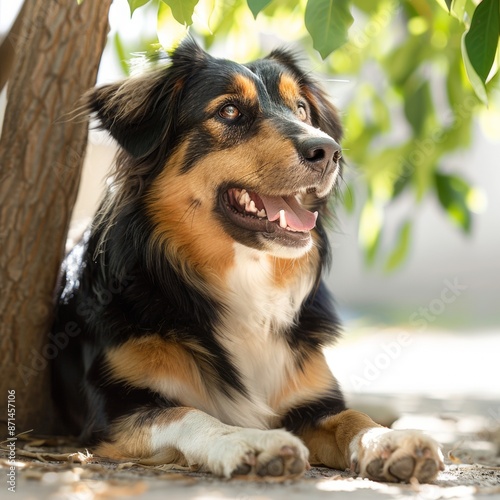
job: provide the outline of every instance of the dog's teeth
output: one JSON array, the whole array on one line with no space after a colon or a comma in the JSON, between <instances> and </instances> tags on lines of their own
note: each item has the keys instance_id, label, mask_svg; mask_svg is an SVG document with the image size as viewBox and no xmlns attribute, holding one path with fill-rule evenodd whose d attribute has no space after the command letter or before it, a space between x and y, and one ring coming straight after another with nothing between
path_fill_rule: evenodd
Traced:
<instances>
[{"instance_id":1,"label":"dog's teeth","mask_svg":"<svg viewBox=\"0 0 500 500\"><path fill-rule=\"evenodd\" d=\"M261 209L263 210L257 211L257 215L259 218L263 218L267 217L267 213L266 213L265 209Z\"/></svg>"},{"instance_id":2,"label":"dog's teeth","mask_svg":"<svg viewBox=\"0 0 500 500\"><path fill-rule=\"evenodd\" d=\"M248 205L245 206L245 210L253 213L257 213L257 209L254 201L252 200L251 200Z\"/></svg>"},{"instance_id":3,"label":"dog's teeth","mask_svg":"<svg viewBox=\"0 0 500 500\"><path fill-rule=\"evenodd\" d=\"M312 214L315 216L315 222L317 219L319 214L318 211L316 211Z\"/></svg>"},{"instance_id":4,"label":"dog's teeth","mask_svg":"<svg viewBox=\"0 0 500 500\"><path fill-rule=\"evenodd\" d=\"M280 220L279 224L284 230L287 226L287 223L284 210L280 210L279 215L280 213L279 220Z\"/></svg>"},{"instance_id":5,"label":"dog's teeth","mask_svg":"<svg viewBox=\"0 0 500 500\"><path fill-rule=\"evenodd\" d=\"M241 206L245 206L245 207L249 205L251 200L250 196L248 194L245 190L242 190L242 193L239 199L239 203Z\"/></svg>"}]
</instances>

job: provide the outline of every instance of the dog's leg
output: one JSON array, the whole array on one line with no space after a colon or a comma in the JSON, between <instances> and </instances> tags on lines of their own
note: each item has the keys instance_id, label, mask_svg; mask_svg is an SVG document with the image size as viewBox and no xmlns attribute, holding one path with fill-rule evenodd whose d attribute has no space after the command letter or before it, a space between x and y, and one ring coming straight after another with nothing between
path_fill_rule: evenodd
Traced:
<instances>
[{"instance_id":1,"label":"dog's leg","mask_svg":"<svg viewBox=\"0 0 500 500\"><path fill-rule=\"evenodd\" d=\"M419 431L409 430L391 430L378 425L367 415L349 408L335 415L323 418L313 427L307 429L300 435L310 450L310 463L316 463L343 470L349 467L362 476L379 481L406 482L413 478L421 482L429 482L435 479L439 471L443 469L442 454L436 441Z\"/></svg>"},{"instance_id":2,"label":"dog's leg","mask_svg":"<svg viewBox=\"0 0 500 500\"><path fill-rule=\"evenodd\" d=\"M99 446L94 452L98 455L118 459L138 459L141 463L152 464L173 463L196 466L220 476L229 477L233 475L254 473L263 476L294 476L302 473L308 465L308 450L298 438L283 430L267 430L249 429L227 425L201 411L191 408L180 407L176 408L144 410L122 419L113 425L110 439Z\"/></svg>"}]
</instances>

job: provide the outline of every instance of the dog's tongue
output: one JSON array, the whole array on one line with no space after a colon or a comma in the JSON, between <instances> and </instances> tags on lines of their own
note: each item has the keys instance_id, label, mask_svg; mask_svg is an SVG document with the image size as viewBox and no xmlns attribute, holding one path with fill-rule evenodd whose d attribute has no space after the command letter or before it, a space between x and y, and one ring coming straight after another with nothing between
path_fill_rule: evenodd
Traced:
<instances>
[{"instance_id":1,"label":"dog's tongue","mask_svg":"<svg viewBox=\"0 0 500 500\"><path fill-rule=\"evenodd\" d=\"M284 210L287 224L291 228L297 231L308 231L315 227L317 217L317 213L313 213L303 208L297 200L295 196L288 196L284 197L276 196L267 196L259 194L267 214L267 218L271 221L279 219L281 210Z\"/></svg>"}]
</instances>

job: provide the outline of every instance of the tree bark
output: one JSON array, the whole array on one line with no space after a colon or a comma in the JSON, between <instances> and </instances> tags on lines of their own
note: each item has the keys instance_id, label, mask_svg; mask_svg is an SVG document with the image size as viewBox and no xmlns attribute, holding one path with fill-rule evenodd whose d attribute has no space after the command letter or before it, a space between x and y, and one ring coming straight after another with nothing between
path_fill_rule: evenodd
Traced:
<instances>
[{"instance_id":1,"label":"tree bark","mask_svg":"<svg viewBox=\"0 0 500 500\"><path fill-rule=\"evenodd\" d=\"M20 38L20 34L22 29L22 22L25 17L26 3L24 3L19 11L15 20L7 36L2 41L0 45L0 60L2 63L0 67L0 92L8 80L10 76L12 68L15 58L17 42Z\"/></svg>"},{"instance_id":2,"label":"tree bark","mask_svg":"<svg viewBox=\"0 0 500 500\"><path fill-rule=\"evenodd\" d=\"M82 94L95 84L98 67L108 32L108 12L112 0L86 0L79 6L75 0L26 0L22 30L15 41L16 55L8 88L8 101L0 141L0 349L1 362L0 389L0 420L7 421L8 391L15 391L15 415L16 433L32 429L39 434L57 432L55 414L50 397L49 364L58 351L50 347L48 335L52 318L53 298L72 209L76 198L87 138L87 119L70 119Z\"/></svg>"}]
</instances>

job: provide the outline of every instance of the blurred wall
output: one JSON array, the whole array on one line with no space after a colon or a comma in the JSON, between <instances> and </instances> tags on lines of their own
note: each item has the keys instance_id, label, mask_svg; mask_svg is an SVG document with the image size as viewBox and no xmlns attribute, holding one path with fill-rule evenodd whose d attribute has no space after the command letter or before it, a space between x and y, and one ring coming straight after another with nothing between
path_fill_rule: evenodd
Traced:
<instances>
[{"instance_id":1,"label":"blurred wall","mask_svg":"<svg viewBox=\"0 0 500 500\"><path fill-rule=\"evenodd\" d=\"M395 236L399 213L415 213L415 221L409 258L401 268L390 274L384 273L380 267L366 268L357 240L357 218L340 211L339 216L340 224L332 237L334 256L329 282L342 309L347 311L361 308L389 321L395 320L414 323L427 314L421 308L431 309L427 315L435 318L429 323L444 324L455 328L475 326L482 327L500 325L500 144L485 137L477 126L472 149L449 157L444 162L444 167L451 166L484 192L488 201L484 212L473 216L473 227L471 235L465 235L451 223L435 199L428 196L420 206L414 204L414 200L408 194L390 209L387 219L387 234ZM444 302L444 307L437 302Z\"/></svg>"}]
</instances>

